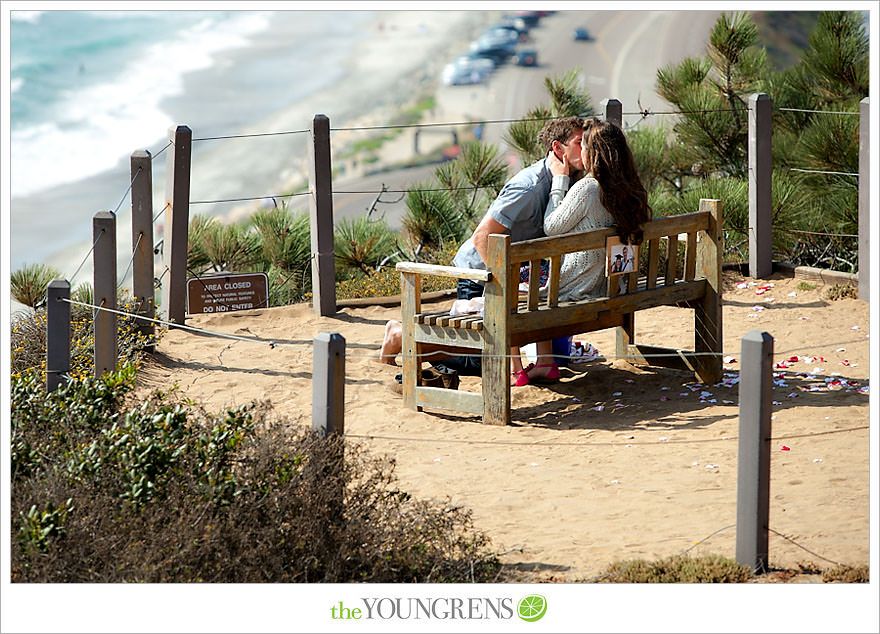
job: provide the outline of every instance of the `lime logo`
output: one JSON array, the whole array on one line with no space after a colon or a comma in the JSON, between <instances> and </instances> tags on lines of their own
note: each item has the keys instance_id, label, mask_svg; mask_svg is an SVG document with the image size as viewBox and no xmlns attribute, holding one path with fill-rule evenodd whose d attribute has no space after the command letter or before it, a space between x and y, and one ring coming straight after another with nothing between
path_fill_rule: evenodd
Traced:
<instances>
[{"instance_id":1,"label":"lime logo","mask_svg":"<svg viewBox=\"0 0 880 634\"><path fill-rule=\"evenodd\" d=\"M538 595L528 595L519 601L517 608L519 618L527 622L534 622L539 620L545 615L547 608L547 602L544 596Z\"/></svg>"}]
</instances>

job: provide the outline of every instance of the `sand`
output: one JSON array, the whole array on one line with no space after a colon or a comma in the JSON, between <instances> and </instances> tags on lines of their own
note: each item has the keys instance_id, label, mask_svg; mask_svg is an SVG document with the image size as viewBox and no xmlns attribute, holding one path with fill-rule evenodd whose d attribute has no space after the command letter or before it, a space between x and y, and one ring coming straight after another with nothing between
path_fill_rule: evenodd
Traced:
<instances>
[{"instance_id":1,"label":"sand","mask_svg":"<svg viewBox=\"0 0 880 634\"><path fill-rule=\"evenodd\" d=\"M176 330L164 334L156 355L146 360L139 379L141 393L176 384L186 395L214 409L266 398L293 425L311 426L312 366L311 342L318 332L338 332L346 339L345 432L349 441L394 458L401 488L420 498L446 499L472 510L476 527L487 533L504 561L527 572L529 580L586 581L617 560L715 553L731 557L735 555L737 464L739 359L743 334L759 328L775 337L775 364L796 357L773 388L769 559L772 568L789 568L808 562L827 569L835 564L866 565L869 559L869 304L855 299L825 300L826 285L805 291L798 280L778 274L760 282L726 271L723 315L726 386L697 386L691 373L634 366L613 356L613 329L574 338L593 343L603 356L593 362L571 366L556 385L513 388L511 426L484 426L478 418L436 411L416 412L403 408L401 398L386 388L399 369L374 362L386 320L399 317L399 307L366 306L341 309L335 317L318 317L309 304L188 318L188 326L248 339L243 341ZM638 313L636 341L665 346L692 347L691 310L664 307ZM478 378L464 377L460 389L480 390ZM852 382L828 390L826 379ZM758 287L770 281L773 287L758 296ZM436 304L441 309L452 303L449 298Z\"/></svg>"}]
</instances>

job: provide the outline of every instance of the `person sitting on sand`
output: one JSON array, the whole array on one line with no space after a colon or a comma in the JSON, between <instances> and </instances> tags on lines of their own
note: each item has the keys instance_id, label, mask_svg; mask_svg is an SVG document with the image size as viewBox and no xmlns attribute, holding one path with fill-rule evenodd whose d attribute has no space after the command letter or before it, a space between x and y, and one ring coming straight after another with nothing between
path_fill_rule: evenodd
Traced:
<instances>
[{"instance_id":1,"label":"person sitting on sand","mask_svg":"<svg viewBox=\"0 0 880 634\"><path fill-rule=\"evenodd\" d=\"M538 138L547 151L547 156L520 171L506 183L471 236L459 249L452 264L462 268L485 269L489 234L509 234L513 242L544 237L544 217L549 199L552 175L548 167L551 156L559 161L563 160L576 170L582 169L580 144L584 131L584 120L578 116L549 121L542 129ZM480 356L459 356L431 362L438 372L477 376L481 374ZM401 350L402 344L400 322L391 321L387 323L379 358L381 362L396 365L394 358ZM470 280L458 280L457 298L468 300L484 295L484 283ZM539 356L538 362L541 366L535 377L553 362L550 348L546 355Z\"/></svg>"}]
</instances>

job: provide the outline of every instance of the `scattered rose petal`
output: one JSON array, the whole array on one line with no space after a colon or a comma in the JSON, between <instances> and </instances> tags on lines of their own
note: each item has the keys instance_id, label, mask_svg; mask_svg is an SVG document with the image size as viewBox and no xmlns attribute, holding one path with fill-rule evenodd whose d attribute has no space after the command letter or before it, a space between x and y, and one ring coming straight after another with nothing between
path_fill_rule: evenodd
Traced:
<instances>
[{"instance_id":1,"label":"scattered rose petal","mask_svg":"<svg viewBox=\"0 0 880 634\"><path fill-rule=\"evenodd\" d=\"M581 401L582 400L576 397L572 397L574 402L580 403Z\"/></svg>"},{"instance_id":2,"label":"scattered rose petal","mask_svg":"<svg viewBox=\"0 0 880 634\"><path fill-rule=\"evenodd\" d=\"M602 405L597 405L599 406L592 407L591 410L595 411L600 412L604 410L604 406Z\"/></svg>"},{"instance_id":3,"label":"scattered rose petal","mask_svg":"<svg viewBox=\"0 0 880 634\"><path fill-rule=\"evenodd\" d=\"M797 318L800 320L809 320L810 318L805 316L801 316Z\"/></svg>"},{"instance_id":4,"label":"scattered rose petal","mask_svg":"<svg viewBox=\"0 0 880 634\"><path fill-rule=\"evenodd\" d=\"M720 465L714 464L709 464L705 465L706 470L707 469L715 469L720 467Z\"/></svg>"},{"instance_id":5,"label":"scattered rose petal","mask_svg":"<svg viewBox=\"0 0 880 634\"><path fill-rule=\"evenodd\" d=\"M688 396L688 393L684 392L683 392L679 394L681 395L680 396L684 397Z\"/></svg>"},{"instance_id":6,"label":"scattered rose petal","mask_svg":"<svg viewBox=\"0 0 880 634\"><path fill-rule=\"evenodd\" d=\"M441 460L440 458L436 458L432 460L435 462L440 462Z\"/></svg>"},{"instance_id":7,"label":"scattered rose petal","mask_svg":"<svg viewBox=\"0 0 880 634\"><path fill-rule=\"evenodd\" d=\"M621 396L622 394L622 392L616 392L612 394L612 396L617 397Z\"/></svg>"},{"instance_id":8,"label":"scattered rose petal","mask_svg":"<svg viewBox=\"0 0 880 634\"><path fill-rule=\"evenodd\" d=\"M664 391L671 389L667 386L664 386L660 388L663 392Z\"/></svg>"},{"instance_id":9,"label":"scattered rose petal","mask_svg":"<svg viewBox=\"0 0 880 634\"><path fill-rule=\"evenodd\" d=\"M823 372L824 370L824 368L816 367L814 367L812 371L813 374L817 374Z\"/></svg>"},{"instance_id":10,"label":"scattered rose petal","mask_svg":"<svg viewBox=\"0 0 880 634\"><path fill-rule=\"evenodd\" d=\"M624 405L620 403L615 403L615 408L619 408L624 407Z\"/></svg>"},{"instance_id":11,"label":"scattered rose petal","mask_svg":"<svg viewBox=\"0 0 880 634\"><path fill-rule=\"evenodd\" d=\"M765 307L758 305L756 305L752 307L752 310L756 312L761 312L765 310Z\"/></svg>"},{"instance_id":12,"label":"scattered rose petal","mask_svg":"<svg viewBox=\"0 0 880 634\"><path fill-rule=\"evenodd\" d=\"M737 362L737 359L732 356L725 356L723 360L723 363L733 363Z\"/></svg>"},{"instance_id":13,"label":"scattered rose petal","mask_svg":"<svg viewBox=\"0 0 880 634\"><path fill-rule=\"evenodd\" d=\"M634 380L632 379L625 379L625 383L629 383L630 384L634 383Z\"/></svg>"},{"instance_id":14,"label":"scattered rose petal","mask_svg":"<svg viewBox=\"0 0 880 634\"><path fill-rule=\"evenodd\" d=\"M665 442L669 442L669 438L667 437L662 437L658 439L660 440L658 441Z\"/></svg>"},{"instance_id":15,"label":"scattered rose petal","mask_svg":"<svg viewBox=\"0 0 880 634\"><path fill-rule=\"evenodd\" d=\"M745 289L749 288L749 284L746 282L741 282L737 284L737 288L741 289Z\"/></svg>"},{"instance_id":16,"label":"scattered rose petal","mask_svg":"<svg viewBox=\"0 0 880 634\"><path fill-rule=\"evenodd\" d=\"M859 326L855 325L851 327L851 330L859 330Z\"/></svg>"},{"instance_id":17,"label":"scattered rose petal","mask_svg":"<svg viewBox=\"0 0 880 634\"><path fill-rule=\"evenodd\" d=\"M789 297L796 297L797 295L797 293L795 292L791 292L786 295Z\"/></svg>"},{"instance_id":18,"label":"scattered rose petal","mask_svg":"<svg viewBox=\"0 0 880 634\"><path fill-rule=\"evenodd\" d=\"M610 481L611 484L619 484L619 480L615 479Z\"/></svg>"},{"instance_id":19,"label":"scattered rose petal","mask_svg":"<svg viewBox=\"0 0 880 634\"><path fill-rule=\"evenodd\" d=\"M779 448L783 451L790 451L790 447L786 446L787 445L783 445Z\"/></svg>"},{"instance_id":20,"label":"scattered rose petal","mask_svg":"<svg viewBox=\"0 0 880 634\"><path fill-rule=\"evenodd\" d=\"M787 398L795 398L799 395L796 393L792 393L788 394Z\"/></svg>"},{"instance_id":21,"label":"scattered rose petal","mask_svg":"<svg viewBox=\"0 0 880 634\"><path fill-rule=\"evenodd\" d=\"M821 463L823 460L821 458L817 458L812 461L815 463Z\"/></svg>"},{"instance_id":22,"label":"scattered rose petal","mask_svg":"<svg viewBox=\"0 0 880 634\"><path fill-rule=\"evenodd\" d=\"M842 347L837 349L836 348L836 352L845 352L846 350L847 349Z\"/></svg>"},{"instance_id":23,"label":"scattered rose petal","mask_svg":"<svg viewBox=\"0 0 880 634\"><path fill-rule=\"evenodd\" d=\"M730 405L731 404L735 404L735 402L730 400L723 400L721 403Z\"/></svg>"},{"instance_id":24,"label":"scattered rose petal","mask_svg":"<svg viewBox=\"0 0 880 634\"><path fill-rule=\"evenodd\" d=\"M671 400L668 398L670 397L662 396L660 397L660 401L664 401L663 402Z\"/></svg>"},{"instance_id":25,"label":"scattered rose petal","mask_svg":"<svg viewBox=\"0 0 880 634\"><path fill-rule=\"evenodd\" d=\"M699 462L695 462L697 461L693 462L691 466L699 466Z\"/></svg>"},{"instance_id":26,"label":"scattered rose petal","mask_svg":"<svg viewBox=\"0 0 880 634\"><path fill-rule=\"evenodd\" d=\"M529 463L529 466L539 466L538 463L532 462L533 463Z\"/></svg>"}]
</instances>

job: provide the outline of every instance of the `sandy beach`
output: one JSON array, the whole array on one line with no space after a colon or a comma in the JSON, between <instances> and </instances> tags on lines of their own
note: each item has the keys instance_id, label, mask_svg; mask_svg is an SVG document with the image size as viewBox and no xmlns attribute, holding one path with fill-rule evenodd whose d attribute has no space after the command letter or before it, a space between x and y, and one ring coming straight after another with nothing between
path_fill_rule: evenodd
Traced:
<instances>
[{"instance_id":1,"label":"sandy beach","mask_svg":"<svg viewBox=\"0 0 880 634\"><path fill-rule=\"evenodd\" d=\"M774 363L781 363L773 391L770 565L787 569L807 562L826 569L834 562L863 566L869 561L869 304L853 299L827 301L821 296L827 285L804 291L799 280L774 274L771 289L758 295L758 282L727 271L724 304L725 381L715 386L695 385L693 375L677 371L633 366L613 356L613 329L574 339L592 342L602 355L597 361L568 367L557 385L514 388L512 425L501 427L485 426L476 418L435 411L416 412L404 409L400 397L386 389L399 369L374 362L386 320L399 317L399 308L372 306L342 309L335 317L318 317L308 304L187 319L191 327L253 339L243 342L177 330L168 332L140 374L140 391L176 385L189 397L212 408L267 399L293 425L311 425L311 341L318 332L338 332L346 339L345 431L349 441L394 458L401 488L421 498L450 499L473 510L476 526L487 533L505 561L529 573L534 581L587 581L613 561L636 558L654 559L683 553L734 555L735 544L739 359L742 336L753 329L765 330L775 338ZM691 348L692 310L657 308L637 314L637 342ZM480 390L478 378L464 377L460 389Z\"/></svg>"}]
</instances>

